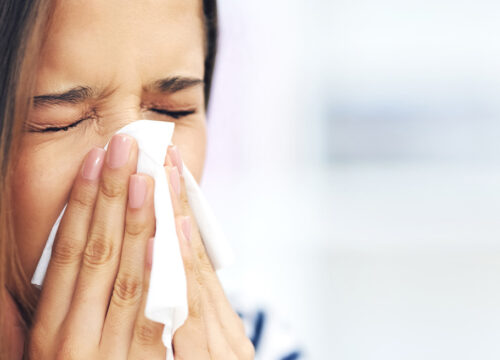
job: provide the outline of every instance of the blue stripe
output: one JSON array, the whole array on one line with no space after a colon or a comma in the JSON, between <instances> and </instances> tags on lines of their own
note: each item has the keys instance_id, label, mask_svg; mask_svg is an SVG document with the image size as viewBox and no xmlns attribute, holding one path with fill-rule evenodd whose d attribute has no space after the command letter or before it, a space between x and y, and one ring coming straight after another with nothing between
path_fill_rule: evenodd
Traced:
<instances>
[{"instance_id":1,"label":"blue stripe","mask_svg":"<svg viewBox=\"0 0 500 360\"><path fill-rule=\"evenodd\" d=\"M300 355L301 355L299 351L295 351L282 358L280 359L283 360L294 360L299 359Z\"/></svg>"},{"instance_id":2,"label":"blue stripe","mask_svg":"<svg viewBox=\"0 0 500 360\"><path fill-rule=\"evenodd\" d=\"M258 311L254 323L254 333L252 337L250 339L256 351L257 351L261 338L263 328L265 319L265 315L263 311Z\"/></svg>"}]
</instances>

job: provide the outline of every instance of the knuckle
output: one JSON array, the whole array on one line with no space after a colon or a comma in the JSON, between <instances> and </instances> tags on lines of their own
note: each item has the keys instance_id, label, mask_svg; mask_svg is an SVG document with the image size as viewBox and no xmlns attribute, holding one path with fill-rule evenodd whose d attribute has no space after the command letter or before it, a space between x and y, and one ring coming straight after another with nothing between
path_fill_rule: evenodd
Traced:
<instances>
[{"instance_id":1,"label":"knuckle","mask_svg":"<svg viewBox=\"0 0 500 360\"><path fill-rule=\"evenodd\" d=\"M200 290L203 288L204 284L204 280L203 275L197 265L196 265L194 273L194 279L199 290Z\"/></svg>"},{"instance_id":2,"label":"knuckle","mask_svg":"<svg viewBox=\"0 0 500 360\"><path fill-rule=\"evenodd\" d=\"M200 246L196 246L195 254L200 267L200 270L204 272L209 272L213 271L213 268L211 263L207 256L205 248L203 244L198 245Z\"/></svg>"},{"instance_id":3,"label":"knuckle","mask_svg":"<svg viewBox=\"0 0 500 360\"><path fill-rule=\"evenodd\" d=\"M181 196L181 205L182 209L186 211L186 213L188 209L190 209L189 201L187 197L187 196L182 195L184 196Z\"/></svg>"},{"instance_id":4,"label":"knuckle","mask_svg":"<svg viewBox=\"0 0 500 360\"><path fill-rule=\"evenodd\" d=\"M93 207L95 200L95 196L93 192L89 188L85 186L79 186L72 191L70 199L70 202L80 210L88 211L88 209Z\"/></svg>"},{"instance_id":5,"label":"knuckle","mask_svg":"<svg viewBox=\"0 0 500 360\"><path fill-rule=\"evenodd\" d=\"M112 242L103 238L104 237L98 237L94 235L90 237L84 251L83 260L83 264L90 268L100 267L110 262L113 256L114 251Z\"/></svg>"},{"instance_id":6,"label":"knuckle","mask_svg":"<svg viewBox=\"0 0 500 360\"><path fill-rule=\"evenodd\" d=\"M203 246L197 246L196 249L195 253L198 261L203 261L205 257L205 250Z\"/></svg>"},{"instance_id":7,"label":"knuckle","mask_svg":"<svg viewBox=\"0 0 500 360\"><path fill-rule=\"evenodd\" d=\"M184 266L186 274L187 273L193 273L195 270L195 264L193 260L189 255L185 255L183 258L184 262Z\"/></svg>"},{"instance_id":8,"label":"knuckle","mask_svg":"<svg viewBox=\"0 0 500 360\"><path fill-rule=\"evenodd\" d=\"M134 220L129 217L126 221L125 228L125 232L128 236L132 237L136 237L142 234L148 229L148 225L144 221L140 221Z\"/></svg>"},{"instance_id":9,"label":"knuckle","mask_svg":"<svg viewBox=\"0 0 500 360\"><path fill-rule=\"evenodd\" d=\"M206 274L210 274L215 271L211 263L205 255L204 255L202 259L199 260L199 264L200 272Z\"/></svg>"},{"instance_id":10,"label":"knuckle","mask_svg":"<svg viewBox=\"0 0 500 360\"><path fill-rule=\"evenodd\" d=\"M159 335L152 325L142 321L135 326L134 331L134 337L135 341L140 345L152 345L159 341Z\"/></svg>"},{"instance_id":11,"label":"knuckle","mask_svg":"<svg viewBox=\"0 0 500 360\"><path fill-rule=\"evenodd\" d=\"M80 246L76 245L80 242L72 236L68 234L62 234L58 235L57 239L54 243L51 256L52 262L58 265L67 265L77 263L79 263L81 259L83 250Z\"/></svg>"},{"instance_id":12,"label":"knuckle","mask_svg":"<svg viewBox=\"0 0 500 360\"><path fill-rule=\"evenodd\" d=\"M142 281L137 277L129 275L125 275L121 276L118 276L115 282L113 292L112 300L116 305L121 306L133 305L138 303L141 298L142 294Z\"/></svg>"},{"instance_id":13,"label":"knuckle","mask_svg":"<svg viewBox=\"0 0 500 360\"><path fill-rule=\"evenodd\" d=\"M117 178L113 176L106 176L102 178L100 186L100 193L106 198L110 200L120 199L125 197L127 190L125 184Z\"/></svg>"},{"instance_id":14,"label":"knuckle","mask_svg":"<svg viewBox=\"0 0 500 360\"><path fill-rule=\"evenodd\" d=\"M189 316L192 320L197 321L202 319L202 310L201 301L199 293L191 293L189 297L188 306Z\"/></svg>"}]
</instances>

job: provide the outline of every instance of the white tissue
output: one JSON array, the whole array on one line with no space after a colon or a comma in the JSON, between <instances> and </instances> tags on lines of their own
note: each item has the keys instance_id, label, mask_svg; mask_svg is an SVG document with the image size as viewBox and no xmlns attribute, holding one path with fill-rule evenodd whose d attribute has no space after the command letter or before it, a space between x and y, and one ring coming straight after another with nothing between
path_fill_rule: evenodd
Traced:
<instances>
[{"instance_id":1,"label":"white tissue","mask_svg":"<svg viewBox=\"0 0 500 360\"><path fill-rule=\"evenodd\" d=\"M145 316L150 319L164 324L162 339L167 349L167 360L173 359L172 346L172 338L174 333L184 322L188 315L187 290L185 273L175 228L174 215L164 165L167 147L171 142L175 124L171 122L167 122L148 120L138 120L127 125L116 132L130 135L136 139L139 150L137 166L137 172L150 175L155 179L154 200L156 223L156 229L149 291L147 297ZM232 250L216 220L214 215L198 185L184 163L183 172L189 203L197 224L209 257L216 270L229 265L233 262L234 256ZM55 236L66 207L65 206L54 224L32 279L33 284L40 286L43 282L49 261ZM106 150L109 143L105 145Z\"/></svg>"}]
</instances>

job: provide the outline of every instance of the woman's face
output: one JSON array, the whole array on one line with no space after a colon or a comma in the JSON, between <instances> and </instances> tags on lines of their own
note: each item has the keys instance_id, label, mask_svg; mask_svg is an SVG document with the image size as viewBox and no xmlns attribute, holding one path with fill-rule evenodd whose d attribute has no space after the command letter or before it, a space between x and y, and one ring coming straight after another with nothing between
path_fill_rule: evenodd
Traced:
<instances>
[{"instance_id":1,"label":"woman's face","mask_svg":"<svg viewBox=\"0 0 500 360\"><path fill-rule=\"evenodd\" d=\"M142 1L105 0L66 1L60 0L57 6L39 64L35 95L35 106L26 123L27 129L23 136L18 166L15 171L14 192L15 229L20 253L24 268L29 276L33 273L52 226L67 200L74 180L86 154L94 146L103 147L118 129L138 119L150 119L160 121L172 121L176 123L173 141L179 148L184 161L199 182L202 173L206 141L203 87L204 63L204 38L202 5L200 0L174 0ZM66 130L50 131L55 128L63 128L76 123Z\"/></svg>"}]
</instances>

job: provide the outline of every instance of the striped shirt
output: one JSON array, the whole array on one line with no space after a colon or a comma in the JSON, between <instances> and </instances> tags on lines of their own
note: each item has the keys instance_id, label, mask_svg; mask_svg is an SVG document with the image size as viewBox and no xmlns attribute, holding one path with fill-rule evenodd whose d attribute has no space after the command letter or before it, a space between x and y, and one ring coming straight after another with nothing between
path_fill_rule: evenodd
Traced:
<instances>
[{"instance_id":1,"label":"striped shirt","mask_svg":"<svg viewBox=\"0 0 500 360\"><path fill-rule=\"evenodd\" d=\"M244 323L246 334L253 344L255 349L255 360L301 360L305 359L303 350L301 345L291 330L283 320L274 312L267 308L256 306L230 295L229 299L234 308Z\"/></svg>"}]
</instances>

